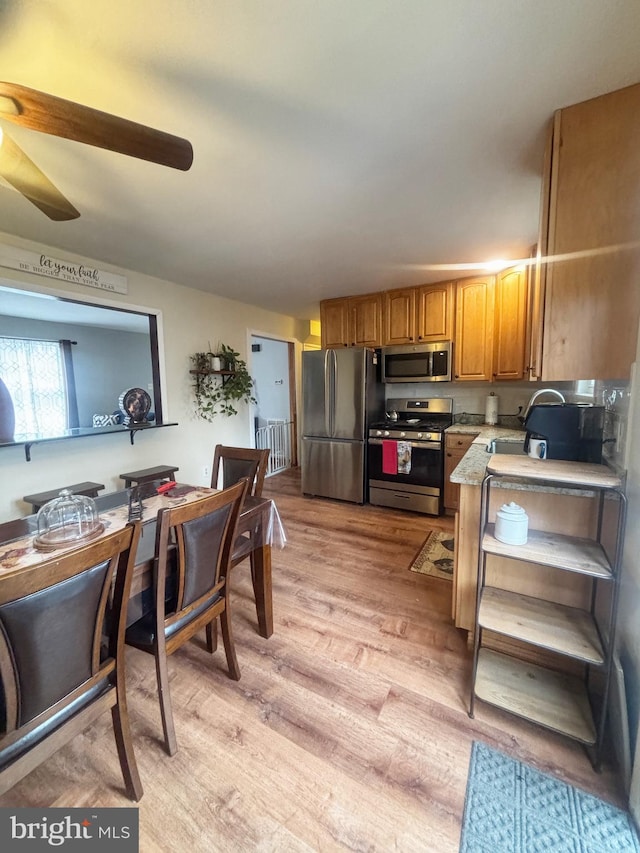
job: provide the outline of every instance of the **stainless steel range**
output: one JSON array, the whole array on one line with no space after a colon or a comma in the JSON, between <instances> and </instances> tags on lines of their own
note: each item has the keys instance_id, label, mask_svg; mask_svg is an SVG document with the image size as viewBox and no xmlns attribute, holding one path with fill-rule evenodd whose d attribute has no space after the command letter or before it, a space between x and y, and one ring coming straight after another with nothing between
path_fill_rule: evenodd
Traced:
<instances>
[{"instance_id":1,"label":"stainless steel range","mask_svg":"<svg viewBox=\"0 0 640 853\"><path fill-rule=\"evenodd\" d=\"M444 483L444 430L452 424L453 398L399 398L386 401L386 421L371 425L369 432L368 444L369 500L371 504L403 509L434 515L441 515Z\"/></svg>"}]
</instances>

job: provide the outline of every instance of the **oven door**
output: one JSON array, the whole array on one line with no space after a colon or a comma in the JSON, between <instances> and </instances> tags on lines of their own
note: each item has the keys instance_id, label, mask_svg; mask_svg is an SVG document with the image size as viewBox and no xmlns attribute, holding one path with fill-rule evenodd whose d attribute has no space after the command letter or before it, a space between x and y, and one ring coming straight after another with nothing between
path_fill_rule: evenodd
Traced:
<instances>
[{"instance_id":1,"label":"oven door","mask_svg":"<svg viewBox=\"0 0 640 853\"><path fill-rule=\"evenodd\" d=\"M409 486L420 488L441 490L443 485L444 467L444 456L441 442L409 442L411 449L410 473L386 473L383 469L383 442L387 439L368 438L368 473L370 485L372 481L383 484L388 483L390 487Z\"/></svg>"}]
</instances>

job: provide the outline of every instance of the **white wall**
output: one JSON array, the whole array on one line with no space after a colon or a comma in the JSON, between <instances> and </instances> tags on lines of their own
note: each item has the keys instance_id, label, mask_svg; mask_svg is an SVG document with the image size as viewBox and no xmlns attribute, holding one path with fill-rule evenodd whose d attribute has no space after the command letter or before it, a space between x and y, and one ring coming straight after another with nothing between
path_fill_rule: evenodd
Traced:
<instances>
[{"instance_id":1,"label":"white wall","mask_svg":"<svg viewBox=\"0 0 640 853\"><path fill-rule=\"evenodd\" d=\"M257 328L268 334L287 339L296 338L296 321L292 318L184 287L179 284L146 276L92 259L78 256L58 248L44 246L0 233L0 242L35 251L39 251L126 275L129 283L129 294L109 294L89 288L0 268L0 280L20 287L31 286L41 291L53 290L66 292L87 301L99 301L106 305L125 304L144 309L159 309L162 313L161 343L164 351L165 378L164 421L178 421L179 425L136 434L134 447L130 445L128 434L89 437L35 445L32 449L32 462L26 463L23 447L0 448L0 522L26 514L29 508L20 498L24 495L87 480L104 483L108 492L122 487L119 473L162 464L179 465L178 478L186 483L205 484L204 467L211 464L215 443L252 446L253 427L248 407L243 407L235 418L220 417L212 424L195 417L191 400L190 353L208 350L209 343L225 342L247 360L247 328Z\"/></svg>"}]
</instances>

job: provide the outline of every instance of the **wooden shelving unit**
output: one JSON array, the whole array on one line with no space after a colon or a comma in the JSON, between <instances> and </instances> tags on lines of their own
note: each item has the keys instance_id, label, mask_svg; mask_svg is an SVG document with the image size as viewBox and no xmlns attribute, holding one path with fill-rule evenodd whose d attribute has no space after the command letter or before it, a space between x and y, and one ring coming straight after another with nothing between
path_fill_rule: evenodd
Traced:
<instances>
[{"instance_id":1,"label":"wooden shelving unit","mask_svg":"<svg viewBox=\"0 0 640 853\"><path fill-rule=\"evenodd\" d=\"M222 377L223 385L231 377L235 375L235 371L229 370L196 369L193 369L189 371L191 375L196 376L196 385L199 381L199 377L204 376L213 375Z\"/></svg>"},{"instance_id":2,"label":"wooden shelving unit","mask_svg":"<svg viewBox=\"0 0 640 853\"><path fill-rule=\"evenodd\" d=\"M469 715L473 717L476 698L577 740L589 747L594 767L600 764L612 668L619 585L619 574L626 510L626 502L620 479L605 466L549 460L522 459L508 455L494 455L490 460L482 487L473 672ZM597 536L589 539L529 530L527 544L511 546L496 539L494 525L488 521L491 485L501 478L521 483L525 481L565 490L591 491L598 500ZM540 565L590 578L592 585L589 610L571 607L488 585L486 563L488 554ZM513 654L494 651L486 646L485 631L518 642L517 649L523 644L554 654L558 661L566 663L568 672L531 663ZM618 500L617 531L611 557L601 543L605 496ZM605 615L596 616L599 585L608 585L610 593Z\"/></svg>"}]
</instances>

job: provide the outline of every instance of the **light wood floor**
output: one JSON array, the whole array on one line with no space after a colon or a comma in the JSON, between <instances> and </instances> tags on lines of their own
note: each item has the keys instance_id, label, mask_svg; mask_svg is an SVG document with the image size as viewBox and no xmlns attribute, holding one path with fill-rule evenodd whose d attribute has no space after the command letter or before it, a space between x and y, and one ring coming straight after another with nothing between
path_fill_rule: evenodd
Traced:
<instances>
[{"instance_id":1,"label":"light wood floor","mask_svg":"<svg viewBox=\"0 0 640 853\"><path fill-rule=\"evenodd\" d=\"M247 562L235 569L233 618L242 677L238 683L228 680L222 647L211 657L200 641L189 644L170 658L171 687L179 751L171 760L160 746L161 727L152 657L128 649L128 695L137 757L145 793L140 803L141 851L383 851L458 851L471 742L478 739L621 806L623 800L611 767L595 775L581 746L479 703L474 721L466 716L470 661L465 635L452 626L450 615L451 582L414 574L407 569L429 528L452 529L452 520L301 497L298 472L286 472L268 480L264 492L275 498L288 538L287 547L273 552L275 633L268 641L258 636ZM95 725L0 799L0 806L126 806L108 713Z\"/></svg>"}]
</instances>

